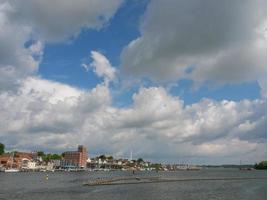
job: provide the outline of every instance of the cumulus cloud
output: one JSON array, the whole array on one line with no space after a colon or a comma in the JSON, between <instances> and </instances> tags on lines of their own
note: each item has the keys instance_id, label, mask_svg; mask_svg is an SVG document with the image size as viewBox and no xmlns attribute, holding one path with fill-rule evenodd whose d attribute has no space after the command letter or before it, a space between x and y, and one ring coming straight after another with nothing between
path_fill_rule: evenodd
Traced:
<instances>
[{"instance_id":1,"label":"cumulus cloud","mask_svg":"<svg viewBox=\"0 0 267 200\"><path fill-rule=\"evenodd\" d=\"M21 78L25 78L27 75L32 74L37 71L41 55L40 51L42 50L42 46L39 41L32 44L28 49L23 46L28 39L28 35L30 34L30 29L27 27L21 27L10 23L7 13L11 11L12 7L6 2L0 2L0 90L9 89L16 87L19 83ZM36 44L40 44L39 52L33 50L33 46L36 46ZM37 56L35 60L34 56Z\"/></svg>"},{"instance_id":2,"label":"cumulus cloud","mask_svg":"<svg viewBox=\"0 0 267 200\"><path fill-rule=\"evenodd\" d=\"M71 138L76 138L79 132L79 128L84 122L84 113L89 115L102 109L103 106L108 105L110 101L109 92L105 85L99 85L90 91L84 91L62 84L42 79L36 77L25 79L23 82L17 93L1 92L0 97L2 103L1 108L1 141L14 142L18 148L28 146L30 148L34 148L39 145L43 147L54 148L55 142L62 145L67 145L72 141L77 141ZM28 140L28 138L32 138L32 140Z\"/></svg>"},{"instance_id":3,"label":"cumulus cloud","mask_svg":"<svg viewBox=\"0 0 267 200\"><path fill-rule=\"evenodd\" d=\"M94 60L89 65L85 63L82 63L82 67L87 71L89 71L90 68L92 68L95 74L99 77L104 78L105 83L107 83L114 80L115 76L116 70L110 63L108 59L102 54L96 51L92 51L91 54L91 58Z\"/></svg>"},{"instance_id":4,"label":"cumulus cloud","mask_svg":"<svg viewBox=\"0 0 267 200\"><path fill-rule=\"evenodd\" d=\"M212 0L197 1L195 0L169 0L167 1L155 0L150 2L140 27L140 36L127 45L121 54L122 66L125 72L131 75L147 76L155 80L177 80L185 78L193 80L197 82L212 81L219 83L237 83L258 80L263 76L267 76L267 61L266 57L267 43L267 34L266 30L267 24L267 2L263 0L249 1L251 0L222 1L216 2Z\"/></svg>"},{"instance_id":5,"label":"cumulus cloud","mask_svg":"<svg viewBox=\"0 0 267 200\"><path fill-rule=\"evenodd\" d=\"M86 28L99 29L109 21L121 4L123 0L112 0L108 1L100 0L78 0L74 2L70 0L59 0L55 1L51 0L44 1L40 0L30 0L22 1L16 0L7 1L12 8L12 12L8 15L12 23L24 24L33 28L36 34L37 34L49 41L55 41L62 40L74 35L78 34L81 30L81 28Z\"/></svg>"},{"instance_id":6,"label":"cumulus cloud","mask_svg":"<svg viewBox=\"0 0 267 200\"><path fill-rule=\"evenodd\" d=\"M96 0L79 0L74 2L64 0L54 1L50 0L46 1L38 0L28 0L24 1L14 0L0 0L0 90L14 90L21 82L25 78L30 75L34 75L38 70L39 63L42 61L43 49L46 42L56 42L63 41L79 34L83 27L84 28L99 29L107 24L121 4L122 0L112 0L108 1Z\"/></svg>"},{"instance_id":7,"label":"cumulus cloud","mask_svg":"<svg viewBox=\"0 0 267 200\"><path fill-rule=\"evenodd\" d=\"M207 162L219 156L222 162L231 162L240 158L255 161L263 158L266 151L266 118L267 104L265 100L250 101L246 100L238 102L228 101L216 101L208 99L204 99L198 103L186 106L179 97L172 96L163 87L156 87L140 88L138 92L133 95L133 104L126 108L117 108L112 105L112 99L107 84L100 84L90 90L82 90L36 77L25 80L17 93L2 92L0 96L1 111L0 130L0 140L11 148L26 149L31 150L42 149L50 151L60 151L75 148L77 144L85 144L89 149L89 153L111 153L116 156L127 156L132 148L134 155L156 160L172 160L187 159L197 157L202 158L201 162Z\"/></svg>"}]
</instances>

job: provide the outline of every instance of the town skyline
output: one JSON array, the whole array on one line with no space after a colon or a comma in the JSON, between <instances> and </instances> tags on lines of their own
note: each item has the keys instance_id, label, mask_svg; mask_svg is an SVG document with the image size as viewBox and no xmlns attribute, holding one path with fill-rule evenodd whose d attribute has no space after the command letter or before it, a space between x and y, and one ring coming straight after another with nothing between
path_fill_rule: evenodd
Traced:
<instances>
[{"instance_id":1,"label":"town skyline","mask_svg":"<svg viewBox=\"0 0 267 200\"><path fill-rule=\"evenodd\" d=\"M140 157L137 159L133 158L131 153L130 158L122 158L124 157L117 158L110 155L106 155L104 154L96 156L90 156L86 147L82 145L78 145L77 150L66 151L59 154L52 154L41 151L25 152L16 151L10 152L5 152L5 146L0 143L0 172L4 171L5 172L17 170L15 172L53 172L57 171L59 172L66 171L70 172L87 171L133 171L133 175L137 171L194 171L203 169L216 168L236 168L243 170L266 169L266 161L262 161L254 164L246 163L232 164L214 165L216 164L200 164L184 162L169 163L159 162L152 162L151 160L147 160Z\"/></svg>"},{"instance_id":2,"label":"town skyline","mask_svg":"<svg viewBox=\"0 0 267 200\"><path fill-rule=\"evenodd\" d=\"M94 157L89 157L86 147L82 145L78 145L77 150L67 151L60 154L47 154L43 151L27 152L21 152L17 151L9 152L5 152L5 146L0 143L0 172L20 172L51 172L60 171L58 172L67 171L69 172L74 171L76 172L81 171L108 171L112 170L125 171L145 171L160 171L193 170L200 170L201 167L193 165L186 163L174 164L152 163L151 161L147 161L142 158L134 159L133 160L131 152L131 159L125 158L115 158L112 156L102 155Z\"/></svg>"},{"instance_id":3,"label":"town skyline","mask_svg":"<svg viewBox=\"0 0 267 200\"><path fill-rule=\"evenodd\" d=\"M238 160L238 158L236 158L237 160L236 161L232 163L210 162L204 162L199 159L198 162L192 161L189 156L188 158L184 157L183 158L179 157L170 161L163 159L154 159L144 157L141 155L134 155L132 149L128 154L118 155L114 155L110 153L107 152L103 153L92 153L94 154L89 153L88 148L86 145L75 145L77 146L72 148L70 147L61 152L60 151L56 152L49 152L39 149L29 151L25 151L15 150L5 149L5 145L3 144L0 143L0 146L4 145L3 151L2 153L22 152L23 153L43 153L41 154L57 157L62 157L65 152L71 152L78 146L82 146L86 147L87 155L88 159L93 158L97 158L103 156L107 157L111 157L115 159L121 159L132 160L145 159L145 160L157 163L166 164L186 164L215 166L234 165L232 166L247 165L251 165L251 166L257 163L261 162L261 159L256 162L252 162L248 160Z\"/></svg>"}]
</instances>

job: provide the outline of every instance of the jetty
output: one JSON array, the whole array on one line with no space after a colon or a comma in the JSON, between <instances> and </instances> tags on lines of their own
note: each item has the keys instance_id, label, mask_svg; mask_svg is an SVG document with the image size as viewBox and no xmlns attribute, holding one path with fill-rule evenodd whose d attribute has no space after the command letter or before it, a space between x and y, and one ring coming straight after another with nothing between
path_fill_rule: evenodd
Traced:
<instances>
[{"instance_id":1,"label":"jetty","mask_svg":"<svg viewBox=\"0 0 267 200\"><path fill-rule=\"evenodd\" d=\"M119 177L115 178L110 178L96 179L88 181L83 183L84 186L92 186L117 185L136 184L145 184L154 183L173 182L177 182L196 181L234 181L253 180L258 180L263 179L267 180L267 177L229 177L209 178L178 178L158 177Z\"/></svg>"}]
</instances>

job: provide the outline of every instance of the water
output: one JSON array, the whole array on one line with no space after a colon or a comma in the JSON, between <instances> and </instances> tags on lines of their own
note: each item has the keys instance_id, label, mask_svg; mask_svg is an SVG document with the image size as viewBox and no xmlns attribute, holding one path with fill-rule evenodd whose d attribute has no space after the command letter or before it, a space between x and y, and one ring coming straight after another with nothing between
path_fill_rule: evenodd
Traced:
<instances>
[{"instance_id":1,"label":"water","mask_svg":"<svg viewBox=\"0 0 267 200\"><path fill-rule=\"evenodd\" d=\"M86 199L95 200L93 199L102 200L100 199L111 200L119 199L128 200L146 200L150 199L155 200L171 200L175 199L184 200L205 200L209 199L216 200L234 200L238 199L247 200L267 200L267 179L256 180L222 181L195 181L183 182L157 183L130 185L93 186L95 187L82 186L82 182L98 178L104 178L132 176L131 172L123 172L119 171L117 172L61 172L49 173L49 180L45 179L47 173L0 173L0 200L56 200L71 200L75 199L79 200ZM267 171L241 171L234 169L218 169L210 170L192 171L164 172L139 172L134 176L156 176L182 178L211 178L234 177L267 177Z\"/></svg>"}]
</instances>

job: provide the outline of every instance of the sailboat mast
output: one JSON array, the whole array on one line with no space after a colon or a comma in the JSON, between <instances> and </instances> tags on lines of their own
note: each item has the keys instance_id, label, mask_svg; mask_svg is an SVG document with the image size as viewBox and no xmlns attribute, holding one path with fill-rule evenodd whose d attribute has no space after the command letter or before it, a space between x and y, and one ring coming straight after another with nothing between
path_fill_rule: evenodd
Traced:
<instances>
[{"instance_id":1,"label":"sailboat mast","mask_svg":"<svg viewBox=\"0 0 267 200\"><path fill-rule=\"evenodd\" d=\"M14 152L12 152L11 163L11 168L13 168L14 158Z\"/></svg>"}]
</instances>

